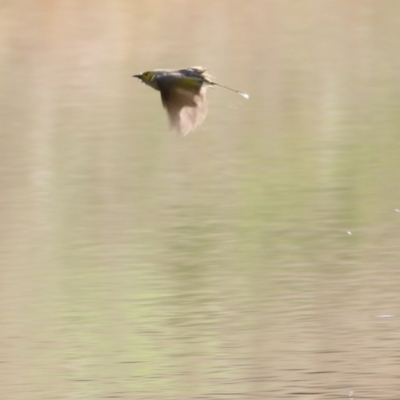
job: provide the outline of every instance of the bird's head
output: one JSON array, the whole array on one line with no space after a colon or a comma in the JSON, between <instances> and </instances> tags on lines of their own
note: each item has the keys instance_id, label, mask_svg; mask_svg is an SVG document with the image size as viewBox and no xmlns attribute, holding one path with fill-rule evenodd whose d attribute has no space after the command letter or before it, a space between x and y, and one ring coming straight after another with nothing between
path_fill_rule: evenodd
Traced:
<instances>
[{"instance_id":1,"label":"bird's head","mask_svg":"<svg viewBox=\"0 0 400 400\"><path fill-rule=\"evenodd\" d=\"M132 76L139 79L144 83L147 85L148 85L154 89L159 90L157 79L155 79L157 71L147 71L140 74L134 75Z\"/></svg>"},{"instance_id":2,"label":"bird's head","mask_svg":"<svg viewBox=\"0 0 400 400\"><path fill-rule=\"evenodd\" d=\"M150 83L153 79L155 75L155 71L147 71L140 74L134 75L132 76L135 77L139 79L144 83L149 85Z\"/></svg>"}]
</instances>

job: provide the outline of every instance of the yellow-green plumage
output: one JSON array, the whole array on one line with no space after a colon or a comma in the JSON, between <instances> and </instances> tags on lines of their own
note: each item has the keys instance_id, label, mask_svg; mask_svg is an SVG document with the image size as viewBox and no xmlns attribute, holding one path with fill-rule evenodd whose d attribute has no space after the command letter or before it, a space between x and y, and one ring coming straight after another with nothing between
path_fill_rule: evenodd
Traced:
<instances>
[{"instance_id":1,"label":"yellow-green plumage","mask_svg":"<svg viewBox=\"0 0 400 400\"><path fill-rule=\"evenodd\" d=\"M157 70L149 71L134 76L154 89L160 91L163 105L166 109L169 117L171 128L184 135L193 130L204 121L207 113L206 92L207 86L219 86L237 92L246 98L250 97L246 94L238 91L218 84L212 81L212 78L203 67L191 67L178 70L165 70L161 69Z\"/></svg>"}]
</instances>

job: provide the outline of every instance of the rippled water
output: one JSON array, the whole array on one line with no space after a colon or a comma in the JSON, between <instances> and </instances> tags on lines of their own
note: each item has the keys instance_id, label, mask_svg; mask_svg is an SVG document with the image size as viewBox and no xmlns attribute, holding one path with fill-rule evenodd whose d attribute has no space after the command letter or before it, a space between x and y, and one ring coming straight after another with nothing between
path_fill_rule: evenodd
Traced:
<instances>
[{"instance_id":1,"label":"rippled water","mask_svg":"<svg viewBox=\"0 0 400 400\"><path fill-rule=\"evenodd\" d=\"M400 235L399 28L397 2L343 1L183 1L105 1L4 3L0 19L1 139L0 148L0 273L0 382L2 399L241 399L245 398L276 399L400 399L399 326ZM203 125L184 139L169 132L158 94L130 77L135 73L154 68L184 67L192 65L206 65L221 83L250 93L250 101L222 89L209 90L209 115Z\"/></svg>"}]
</instances>

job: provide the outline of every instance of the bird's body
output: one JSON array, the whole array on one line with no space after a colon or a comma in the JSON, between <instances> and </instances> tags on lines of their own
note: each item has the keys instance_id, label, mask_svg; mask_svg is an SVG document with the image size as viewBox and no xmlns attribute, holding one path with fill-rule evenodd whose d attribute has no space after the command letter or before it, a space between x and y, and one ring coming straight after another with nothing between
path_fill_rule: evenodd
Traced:
<instances>
[{"instance_id":1,"label":"bird's body","mask_svg":"<svg viewBox=\"0 0 400 400\"><path fill-rule=\"evenodd\" d=\"M138 78L144 83L156 90L160 91L163 105L166 109L169 117L171 127L183 135L185 135L194 129L203 122L207 113L206 92L207 86L219 86L237 92L246 98L250 97L246 94L238 91L218 84L212 81L212 78L204 68L200 67L191 67L186 69L172 70L160 69L146 72L133 76Z\"/></svg>"}]
</instances>

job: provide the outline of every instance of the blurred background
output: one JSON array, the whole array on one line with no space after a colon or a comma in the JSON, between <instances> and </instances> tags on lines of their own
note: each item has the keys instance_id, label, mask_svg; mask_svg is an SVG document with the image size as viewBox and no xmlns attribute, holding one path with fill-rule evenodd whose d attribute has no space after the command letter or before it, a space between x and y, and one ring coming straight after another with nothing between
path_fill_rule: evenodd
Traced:
<instances>
[{"instance_id":1,"label":"blurred background","mask_svg":"<svg viewBox=\"0 0 400 400\"><path fill-rule=\"evenodd\" d=\"M0 5L0 172L0 398L17 400L78 399L344 399L348 398L395 399L400 397L400 112L400 2L396 0L228 0L195 2L188 0L16 1ZM222 89L209 89L209 114L204 124L185 138L170 132L159 94L131 76L154 68L181 68L194 65L206 66L219 83L250 93L249 101Z\"/></svg>"}]
</instances>

